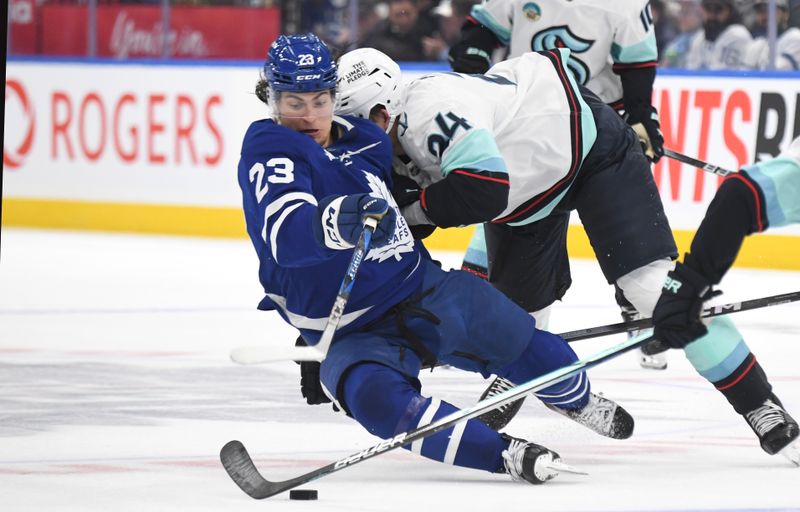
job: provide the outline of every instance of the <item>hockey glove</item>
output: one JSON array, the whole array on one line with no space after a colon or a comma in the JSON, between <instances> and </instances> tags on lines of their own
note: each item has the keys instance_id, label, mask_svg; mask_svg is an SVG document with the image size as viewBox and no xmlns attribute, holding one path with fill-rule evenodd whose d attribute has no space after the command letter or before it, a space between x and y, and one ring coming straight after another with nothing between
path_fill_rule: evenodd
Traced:
<instances>
[{"instance_id":1,"label":"hockey glove","mask_svg":"<svg viewBox=\"0 0 800 512\"><path fill-rule=\"evenodd\" d=\"M418 201L420 197L422 189L412 178L395 173L392 175L393 181L393 186L392 193L399 208L403 208L412 204ZM436 225L422 224L408 226L414 239L423 239L431 235L436 229Z\"/></svg>"},{"instance_id":2,"label":"hockey glove","mask_svg":"<svg viewBox=\"0 0 800 512\"><path fill-rule=\"evenodd\" d=\"M682 349L691 342L707 333L706 325L701 321L700 316L704 302L721 292L712 292L711 285L705 277L684 263L677 263L675 269L669 272L653 314L654 335L656 339L672 348Z\"/></svg>"},{"instance_id":3,"label":"hockey glove","mask_svg":"<svg viewBox=\"0 0 800 512\"><path fill-rule=\"evenodd\" d=\"M654 107L650 107L640 116L636 116L632 115L628 117L628 122L636 133L640 140L644 153L651 162L658 162L664 153L664 141L662 133L660 129L660 123L658 113Z\"/></svg>"},{"instance_id":4,"label":"hockey glove","mask_svg":"<svg viewBox=\"0 0 800 512\"><path fill-rule=\"evenodd\" d=\"M309 405L313 405L326 403L330 403L331 399L324 393L320 380L320 371L321 363L314 361L303 361L297 363L300 365L301 377L300 381L301 393ZM295 345L301 347L308 345L300 335L296 341Z\"/></svg>"},{"instance_id":5,"label":"hockey glove","mask_svg":"<svg viewBox=\"0 0 800 512\"><path fill-rule=\"evenodd\" d=\"M450 48L448 59L453 71L474 74L484 74L491 66L491 53L499 44L495 35L486 27L467 21L462 27L462 39Z\"/></svg>"},{"instance_id":6,"label":"hockey glove","mask_svg":"<svg viewBox=\"0 0 800 512\"><path fill-rule=\"evenodd\" d=\"M313 228L315 237L320 244L333 250L344 250L354 247L363 229L365 220L370 217L380 219L372 237L371 246L376 247L381 247L389 243L394 236L396 220L396 211L390 207L385 199L364 193L344 196L328 196L321 201L318 207L319 216L315 216Z\"/></svg>"}]
</instances>

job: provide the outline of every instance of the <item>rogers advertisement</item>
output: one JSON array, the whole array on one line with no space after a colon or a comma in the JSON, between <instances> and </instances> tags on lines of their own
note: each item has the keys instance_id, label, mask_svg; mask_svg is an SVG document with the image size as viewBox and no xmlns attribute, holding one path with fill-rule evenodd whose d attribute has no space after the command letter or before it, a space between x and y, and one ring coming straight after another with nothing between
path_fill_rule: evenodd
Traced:
<instances>
[{"instance_id":1,"label":"rogers advertisement","mask_svg":"<svg viewBox=\"0 0 800 512\"><path fill-rule=\"evenodd\" d=\"M54 64L13 62L8 64L6 86L4 152L4 196L12 197L212 206L234 206L240 203L236 174L239 149L244 132L251 121L267 116L266 106L256 98L253 88L258 77L258 66L173 66Z\"/></svg>"},{"instance_id":2,"label":"rogers advertisement","mask_svg":"<svg viewBox=\"0 0 800 512\"><path fill-rule=\"evenodd\" d=\"M250 121L267 116L266 108L252 93L259 66L154 66L10 62L7 69L4 156L4 194L8 197L72 199L241 207L235 173L242 136ZM654 103L659 110L666 147L730 170L775 154L800 132L800 94L796 74L786 78L667 76L657 78ZM673 229L695 229L719 183L718 177L664 157L653 169ZM407 71L407 81L426 72ZM797 225L783 231L800 234Z\"/></svg>"},{"instance_id":3,"label":"rogers advertisement","mask_svg":"<svg viewBox=\"0 0 800 512\"><path fill-rule=\"evenodd\" d=\"M157 5L99 5L96 11L97 41L96 56L103 58L160 58L164 55L163 44L166 36L167 54L170 58L215 59L262 59L266 56L267 45L277 37L280 29L280 10L276 8L257 8L214 6L174 6L169 10L169 29L164 33L161 8ZM13 55L87 56L89 48L87 29L88 7L84 5L45 4L37 7L33 0L12 0L12 30L11 49Z\"/></svg>"}]
</instances>

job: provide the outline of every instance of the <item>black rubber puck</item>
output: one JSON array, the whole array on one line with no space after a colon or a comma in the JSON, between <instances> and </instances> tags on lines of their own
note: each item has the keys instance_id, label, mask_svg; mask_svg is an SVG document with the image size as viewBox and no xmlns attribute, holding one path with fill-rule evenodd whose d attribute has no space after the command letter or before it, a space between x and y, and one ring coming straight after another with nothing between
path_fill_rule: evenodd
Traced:
<instances>
[{"instance_id":1,"label":"black rubber puck","mask_svg":"<svg viewBox=\"0 0 800 512\"><path fill-rule=\"evenodd\" d=\"M290 500L318 500L318 494L317 490L302 489L300 490L291 490L289 496Z\"/></svg>"}]
</instances>

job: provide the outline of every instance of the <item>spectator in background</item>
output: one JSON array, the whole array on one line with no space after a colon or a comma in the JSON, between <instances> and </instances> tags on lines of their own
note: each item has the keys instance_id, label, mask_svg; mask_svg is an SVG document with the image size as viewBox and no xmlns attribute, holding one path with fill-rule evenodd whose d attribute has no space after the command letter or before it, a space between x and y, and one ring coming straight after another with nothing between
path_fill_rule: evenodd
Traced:
<instances>
[{"instance_id":1,"label":"spectator in background","mask_svg":"<svg viewBox=\"0 0 800 512\"><path fill-rule=\"evenodd\" d=\"M675 18L671 8L672 2L666 2L663 0L651 0L650 4L656 38L657 52L660 57L666 47L678 34Z\"/></svg>"},{"instance_id":2,"label":"spectator in background","mask_svg":"<svg viewBox=\"0 0 800 512\"><path fill-rule=\"evenodd\" d=\"M800 29L796 27L789 27L789 6L787 0L776 0L777 28L778 39L776 45L776 56L775 69L786 71L796 70L800 69ZM754 24L751 30L755 39L748 49L745 59L748 68L763 70L769 68L769 47L767 38L768 14L768 0L756 0L753 6L754 15Z\"/></svg>"},{"instance_id":3,"label":"spectator in background","mask_svg":"<svg viewBox=\"0 0 800 512\"><path fill-rule=\"evenodd\" d=\"M443 50L446 46L438 32L438 25L434 27L429 22L419 23L419 8L415 0L390 0L388 5L389 9L387 19L376 26L362 41L360 46L378 49L398 61L421 61L440 60Z\"/></svg>"},{"instance_id":4,"label":"spectator in background","mask_svg":"<svg viewBox=\"0 0 800 512\"><path fill-rule=\"evenodd\" d=\"M666 47L663 52L659 53L661 59L660 66L667 68L685 68L687 55L692 41L694 37L701 28L703 19L702 10L701 11L699 0L677 0L678 7L678 11L676 15L676 22L679 33Z\"/></svg>"},{"instance_id":5,"label":"spectator in background","mask_svg":"<svg viewBox=\"0 0 800 512\"><path fill-rule=\"evenodd\" d=\"M742 23L740 14L736 8L733 0L702 0L703 26L692 38L686 58L686 68L691 69L706 69L710 70L731 69L746 69L745 57L752 40L750 33Z\"/></svg>"}]
</instances>

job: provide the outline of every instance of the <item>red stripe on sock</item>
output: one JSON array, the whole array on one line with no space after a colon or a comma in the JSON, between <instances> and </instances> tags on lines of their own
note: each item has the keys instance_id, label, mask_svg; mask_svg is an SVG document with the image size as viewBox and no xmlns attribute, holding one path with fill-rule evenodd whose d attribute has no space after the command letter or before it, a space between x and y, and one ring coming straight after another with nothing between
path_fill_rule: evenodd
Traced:
<instances>
[{"instance_id":1,"label":"red stripe on sock","mask_svg":"<svg viewBox=\"0 0 800 512\"><path fill-rule=\"evenodd\" d=\"M736 378L733 382L721 387L717 387L718 391L723 391L732 387L742 380L747 373L752 369L756 362L755 356L751 362L745 369L740 376Z\"/></svg>"}]
</instances>

